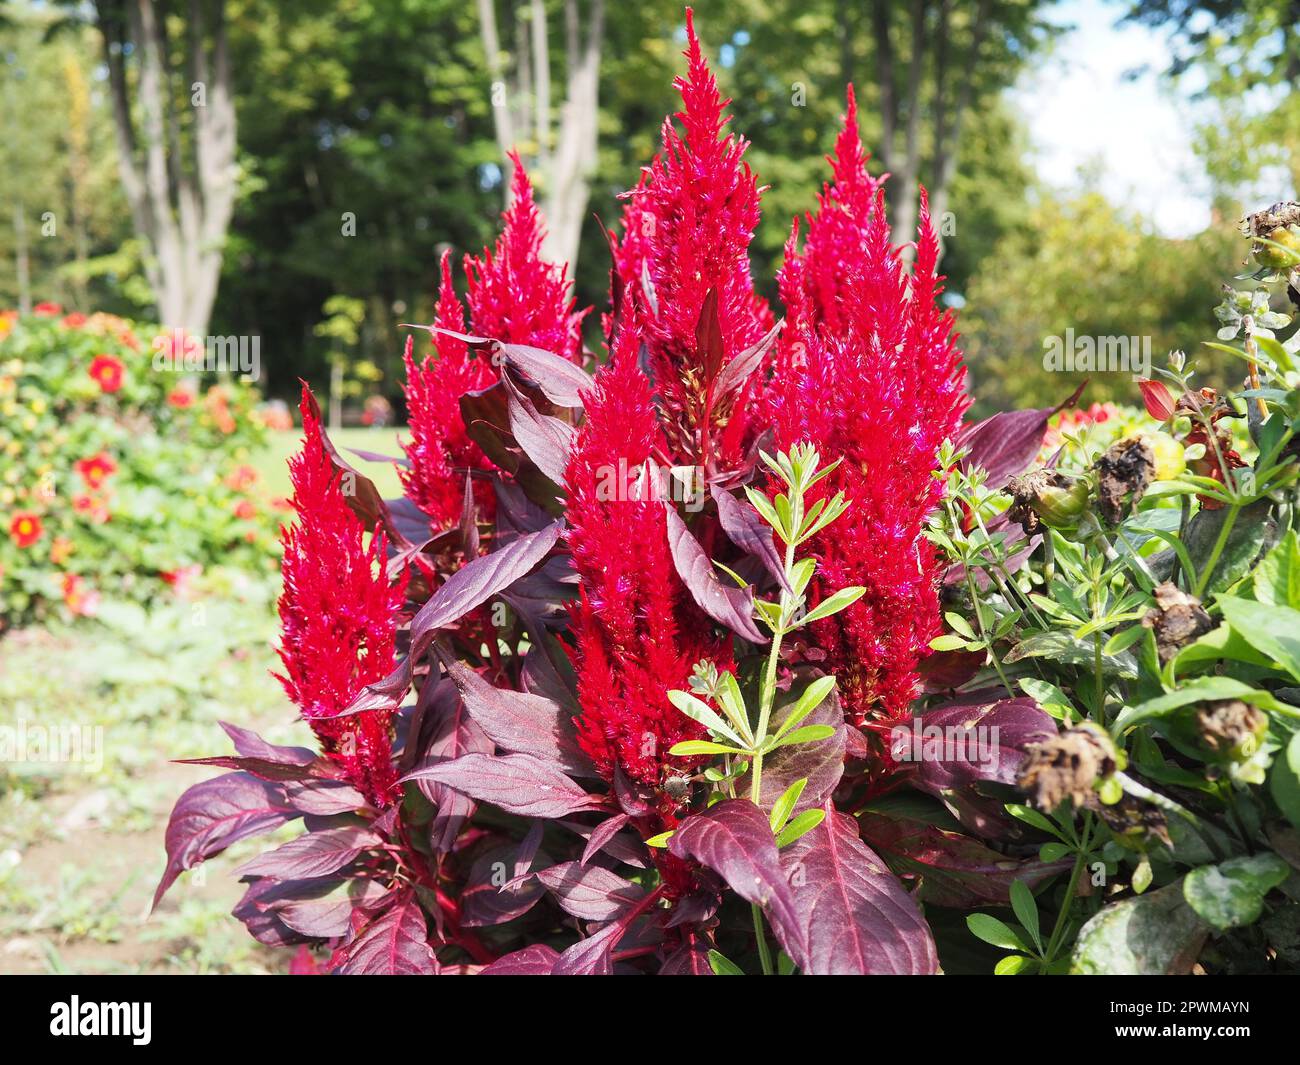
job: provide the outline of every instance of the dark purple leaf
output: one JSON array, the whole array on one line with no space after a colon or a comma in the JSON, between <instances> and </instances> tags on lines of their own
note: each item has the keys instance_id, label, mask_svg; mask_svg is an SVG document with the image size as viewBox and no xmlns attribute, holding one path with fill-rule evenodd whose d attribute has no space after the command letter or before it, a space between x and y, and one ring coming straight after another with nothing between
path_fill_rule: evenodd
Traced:
<instances>
[{"instance_id":1,"label":"dark purple leaf","mask_svg":"<svg viewBox=\"0 0 1300 1065\"><path fill-rule=\"evenodd\" d=\"M463 554L468 561L480 556L480 541L472 473L467 470L466 475L461 518L459 529Z\"/></svg>"},{"instance_id":2,"label":"dark purple leaf","mask_svg":"<svg viewBox=\"0 0 1300 1065\"><path fill-rule=\"evenodd\" d=\"M861 835L901 877L919 881L914 895L919 901L936 905L960 908L1009 905L1010 884L1022 879L1031 887L1072 867L1071 858L1045 864L1035 859L1022 859L997 852L968 836L912 817L868 810L858 817ZM945 816L941 807L936 812Z\"/></svg>"},{"instance_id":3,"label":"dark purple leaf","mask_svg":"<svg viewBox=\"0 0 1300 1065\"><path fill-rule=\"evenodd\" d=\"M438 972L437 962L427 940L427 927L425 917L412 891L407 890L397 893L394 903L377 917L345 948L346 959L339 971L342 975L432 975Z\"/></svg>"},{"instance_id":4,"label":"dark purple leaf","mask_svg":"<svg viewBox=\"0 0 1300 1065\"><path fill-rule=\"evenodd\" d=\"M834 689L802 722L800 726L827 725L836 731L824 740L781 747L764 759L759 804L768 810L792 784L801 779L808 781L794 808L795 813L823 805L838 785L842 776L846 751L847 730L837 693ZM772 714L773 725L779 725L793 708L797 698L778 708ZM738 786L742 792L748 793L750 777L747 773Z\"/></svg>"},{"instance_id":5,"label":"dark purple leaf","mask_svg":"<svg viewBox=\"0 0 1300 1065\"><path fill-rule=\"evenodd\" d=\"M430 780L440 782L481 802L486 802L518 815L542 818L556 818L598 805L598 801L552 764L527 754L511 754L497 757L472 753L456 759L418 769L403 780Z\"/></svg>"},{"instance_id":6,"label":"dark purple leaf","mask_svg":"<svg viewBox=\"0 0 1300 1065\"><path fill-rule=\"evenodd\" d=\"M534 944L497 959L480 971L479 975L536 976L550 975L560 955L552 948L544 944Z\"/></svg>"},{"instance_id":7,"label":"dark purple leaf","mask_svg":"<svg viewBox=\"0 0 1300 1065\"><path fill-rule=\"evenodd\" d=\"M777 322L769 332L757 342L738 354L722 368L713 389L713 399L715 404L723 401L733 394L741 391L752 374L757 370L772 347L784 323L783 319Z\"/></svg>"},{"instance_id":8,"label":"dark purple leaf","mask_svg":"<svg viewBox=\"0 0 1300 1065\"><path fill-rule=\"evenodd\" d=\"M962 462L962 469L981 467L987 471L986 488L1001 489L1010 478L1027 470L1041 450L1049 419L1066 406L1072 406L1086 385L1086 380L1068 399L1055 407L1016 411L1000 412L985 420L962 428L958 435L957 444L969 450Z\"/></svg>"},{"instance_id":9,"label":"dark purple leaf","mask_svg":"<svg viewBox=\"0 0 1300 1065\"><path fill-rule=\"evenodd\" d=\"M366 461L377 463L398 465L406 468L410 468L410 460L403 456L391 456L362 449L348 448L351 453Z\"/></svg>"},{"instance_id":10,"label":"dark purple leaf","mask_svg":"<svg viewBox=\"0 0 1300 1065\"><path fill-rule=\"evenodd\" d=\"M667 536L676 569L695 601L710 617L752 643L758 644L767 643L767 638L757 628L754 621L753 592L751 588L729 587L721 583L711 561L687 528L672 504L665 502L664 506L667 517Z\"/></svg>"},{"instance_id":11,"label":"dark purple leaf","mask_svg":"<svg viewBox=\"0 0 1300 1065\"><path fill-rule=\"evenodd\" d=\"M555 895L561 906L567 913L584 920L601 921L613 920L627 913L629 909L645 897L644 890L612 872L598 866L585 866L578 862L566 862L538 872L535 877Z\"/></svg>"},{"instance_id":12,"label":"dark purple leaf","mask_svg":"<svg viewBox=\"0 0 1300 1065\"><path fill-rule=\"evenodd\" d=\"M176 759L176 764L204 765L244 771L264 780L275 782L301 781L320 776L320 767L304 766L253 757L225 756L217 756L197 759Z\"/></svg>"},{"instance_id":13,"label":"dark purple leaf","mask_svg":"<svg viewBox=\"0 0 1300 1065\"><path fill-rule=\"evenodd\" d=\"M587 865L594 856L602 851L612 838L632 820L625 812L609 817L593 828L584 848L581 858L581 865Z\"/></svg>"},{"instance_id":14,"label":"dark purple leaf","mask_svg":"<svg viewBox=\"0 0 1300 1065\"><path fill-rule=\"evenodd\" d=\"M579 408L583 407L583 395L594 387L594 380L583 368L558 355L538 348L514 344L502 344L501 353L509 365L520 372L538 387L548 400L562 407Z\"/></svg>"},{"instance_id":15,"label":"dark purple leaf","mask_svg":"<svg viewBox=\"0 0 1300 1065\"><path fill-rule=\"evenodd\" d=\"M551 976L604 976L613 974L612 952L627 930L627 926L618 920L607 925L592 935L570 946L557 958L551 970Z\"/></svg>"},{"instance_id":16,"label":"dark purple leaf","mask_svg":"<svg viewBox=\"0 0 1300 1065\"><path fill-rule=\"evenodd\" d=\"M469 716L500 749L512 753L526 753L555 764L567 773L590 776L596 775L591 762L577 745L571 716L545 697L495 687L474 670L448 656L443 663L450 677L457 686Z\"/></svg>"},{"instance_id":17,"label":"dark purple leaf","mask_svg":"<svg viewBox=\"0 0 1300 1065\"><path fill-rule=\"evenodd\" d=\"M248 886L244 894L233 908L232 915L242 922L250 935L258 942L268 946L283 947L303 943L309 938L286 925L273 907L276 902L291 895L299 887L299 882L282 883L270 878L255 878Z\"/></svg>"},{"instance_id":18,"label":"dark purple leaf","mask_svg":"<svg viewBox=\"0 0 1300 1065\"><path fill-rule=\"evenodd\" d=\"M275 902L269 907L284 924L295 931L312 938L334 938L347 934L354 903L348 893L348 881L339 879L288 882L294 887L291 895Z\"/></svg>"},{"instance_id":19,"label":"dark purple leaf","mask_svg":"<svg viewBox=\"0 0 1300 1065\"><path fill-rule=\"evenodd\" d=\"M521 682L525 690L534 695L542 696L562 706L571 716L577 714L579 707L573 685L572 667L565 657L566 674L562 674L556 660L547 650L554 649L558 654L563 655L553 637L545 647L534 645L525 653L521 673Z\"/></svg>"},{"instance_id":20,"label":"dark purple leaf","mask_svg":"<svg viewBox=\"0 0 1300 1065\"><path fill-rule=\"evenodd\" d=\"M807 956L794 959L809 975L931 975L937 971L938 960L933 938L916 904L881 860L860 839L854 818L838 813L828 801L825 820L781 851L781 864L791 885L802 940L807 944Z\"/></svg>"},{"instance_id":21,"label":"dark purple leaf","mask_svg":"<svg viewBox=\"0 0 1300 1065\"><path fill-rule=\"evenodd\" d=\"M430 739L423 755L415 768L420 769L454 760L471 753L490 755L494 749L493 743L470 718L454 686L448 681L441 682L430 680L425 685L432 685L435 691L429 712L431 719ZM476 805L470 797L437 781L418 779L417 786L427 799L438 808L430 828L431 845L437 853L446 854L452 849L464 823L474 812Z\"/></svg>"},{"instance_id":22,"label":"dark purple leaf","mask_svg":"<svg viewBox=\"0 0 1300 1065\"><path fill-rule=\"evenodd\" d=\"M712 485L711 494L717 507L720 523L727 537L739 548L760 561L768 573L787 591L792 591L785 573L783 561L775 546L772 529L761 518L750 503L742 501L717 485Z\"/></svg>"},{"instance_id":23,"label":"dark purple leaf","mask_svg":"<svg viewBox=\"0 0 1300 1065\"><path fill-rule=\"evenodd\" d=\"M534 863L540 832L534 835L530 832L531 838L520 844L504 844L488 849L473 862L461 895L463 925L467 927L487 927L507 922L525 914L545 894L545 888L533 877L524 877Z\"/></svg>"},{"instance_id":24,"label":"dark purple leaf","mask_svg":"<svg viewBox=\"0 0 1300 1065\"><path fill-rule=\"evenodd\" d=\"M638 868L649 868L651 864L648 850L637 835L631 832L616 832L601 843L600 850L617 861ZM593 827L566 820L560 823L587 841L588 847L600 826ZM586 860L586 849L584 849L584 860ZM615 818L626 815L614 815Z\"/></svg>"},{"instance_id":25,"label":"dark purple leaf","mask_svg":"<svg viewBox=\"0 0 1300 1065\"><path fill-rule=\"evenodd\" d=\"M519 446L542 473L557 485L563 485L574 434L572 427L559 419L539 412L530 398L519 390L508 378L502 378L506 388L511 432Z\"/></svg>"},{"instance_id":26,"label":"dark purple leaf","mask_svg":"<svg viewBox=\"0 0 1300 1065\"><path fill-rule=\"evenodd\" d=\"M230 738L238 755L245 757L278 763L284 765L301 767L310 765L318 759L318 754L309 748L276 745L268 742L254 732L226 722L217 722Z\"/></svg>"},{"instance_id":27,"label":"dark purple leaf","mask_svg":"<svg viewBox=\"0 0 1300 1065\"><path fill-rule=\"evenodd\" d=\"M680 824L668 843L669 851L679 858L695 860L717 873L741 898L763 907L788 954L797 959L806 956L803 932L790 887L785 877L767 815L747 799L729 799L718 803L705 812L690 816Z\"/></svg>"},{"instance_id":28,"label":"dark purple leaf","mask_svg":"<svg viewBox=\"0 0 1300 1065\"><path fill-rule=\"evenodd\" d=\"M676 900L664 924L665 928L700 925L713 919L719 905L719 896L717 891L706 889ZM721 888L720 881L717 886Z\"/></svg>"},{"instance_id":29,"label":"dark purple leaf","mask_svg":"<svg viewBox=\"0 0 1300 1065\"><path fill-rule=\"evenodd\" d=\"M367 808L369 804L363 795L350 785L342 781L328 780L317 780L303 783L290 783L283 788L289 804L301 813L319 816L331 816Z\"/></svg>"},{"instance_id":30,"label":"dark purple leaf","mask_svg":"<svg viewBox=\"0 0 1300 1065\"><path fill-rule=\"evenodd\" d=\"M366 850L383 844L382 838L365 828L353 824L316 831L310 831L250 860L236 871L241 875L271 876L280 879L305 879L328 876L353 861Z\"/></svg>"},{"instance_id":31,"label":"dark purple leaf","mask_svg":"<svg viewBox=\"0 0 1300 1065\"><path fill-rule=\"evenodd\" d=\"M983 701L972 703L965 699L925 710L890 733L891 756L900 764L912 766L912 783L921 790L940 798L943 790L978 782L1014 783L1027 746L1055 735L1058 730L1052 718L1031 698L997 699L1002 689L989 689Z\"/></svg>"},{"instance_id":32,"label":"dark purple leaf","mask_svg":"<svg viewBox=\"0 0 1300 1065\"><path fill-rule=\"evenodd\" d=\"M711 287L706 294L696 326L696 338L697 346L696 361L703 369L705 382L712 384L722 367L725 356L725 346L720 318L718 291Z\"/></svg>"},{"instance_id":33,"label":"dark purple leaf","mask_svg":"<svg viewBox=\"0 0 1300 1065\"><path fill-rule=\"evenodd\" d=\"M701 937L692 934L688 936L685 942L666 958L659 971L659 975L708 976L714 975L708 958L709 946Z\"/></svg>"},{"instance_id":34,"label":"dark purple leaf","mask_svg":"<svg viewBox=\"0 0 1300 1065\"><path fill-rule=\"evenodd\" d=\"M556 543L560 532L560 522L554 522L547 528L511 541L489 554L468 562L440 587L413 618L410 627L411 646L406 658L388 677L367 687L339 717L375 709L396 710L410 685L415 664L421 659L440 629L454 622L504 590L537 566Z\"/></svg>"},{"instance_id":35,"label":"dark purple leaf","mask_svg":"<svg viewBox=\"0 0 1300 1065\"><path fill-rule=\"evenodd\" d=\"M267 832L299 816L288 804L280 787L245 773L235 772L196 784L185 791L173 808L165 834L165 844L168 862L153 899L154 907L181 872L220 852L236 841Z\"/></svg>"}]
</instances>

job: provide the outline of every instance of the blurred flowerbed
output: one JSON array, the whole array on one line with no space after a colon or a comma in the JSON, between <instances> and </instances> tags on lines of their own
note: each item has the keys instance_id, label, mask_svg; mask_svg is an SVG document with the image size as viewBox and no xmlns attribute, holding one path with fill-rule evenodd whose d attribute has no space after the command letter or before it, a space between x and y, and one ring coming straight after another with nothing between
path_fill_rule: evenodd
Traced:
<instances>
[{"instance_id":1,"label":"blurred flowerbed","mask_svg":"<svg viewBox=\"0 0 1300 1065\"><path fill-rule=\"evenodd\" d=\"M39 304L30 316L0 311L0 632L34 620L94 614L103 597L145 602L190 584L213 564L233 565L252 572L269 572L274 562L276 520L250 460L265 443L266 431L256 388L242 380L219 380L155 369L156 346L176 342L153 327L104 314L64 314L56 304Z\"/></svg>"}]
</instances>

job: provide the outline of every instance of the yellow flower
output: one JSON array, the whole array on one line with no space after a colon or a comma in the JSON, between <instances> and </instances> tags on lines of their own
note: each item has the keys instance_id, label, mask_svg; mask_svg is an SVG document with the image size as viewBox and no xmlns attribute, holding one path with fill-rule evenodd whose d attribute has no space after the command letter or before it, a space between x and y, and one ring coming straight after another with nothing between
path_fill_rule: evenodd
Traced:
<instances>
[{"instance_id":1,"label":"yellow flower","mask_svg":"<svg viewBox=\"0 0 1300 1065\"><path fill-rule=\"evenodd\" d=\"M33 412L38 415L44 414L47 409L47 404L43 397L38 396L31 401L30 406Z\"/></svg>"}]
</instances>

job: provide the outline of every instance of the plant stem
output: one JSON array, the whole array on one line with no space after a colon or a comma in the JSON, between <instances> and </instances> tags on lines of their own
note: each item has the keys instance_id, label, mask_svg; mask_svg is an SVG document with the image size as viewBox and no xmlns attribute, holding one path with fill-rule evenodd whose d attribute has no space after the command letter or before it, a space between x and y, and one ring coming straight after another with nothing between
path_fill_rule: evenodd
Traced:
<instances>
[{"instance_id":1,"label":"plant stem","mask_svg":"<svg viewBox=\"0 0 1300 1065\"><path fill-rule=\"evenodd\" d=\"M770 949L766 939L763 912L757 903L751 905L755 934L759 953L760 961L764 975L775 975L775 970Z\"/></svg>"},{"instance_id":2,"label":"plant stem","mask_svg":"<svg viewBox=\"0 0 1300 1065\"><path fill-rule=\"evenodd\" d=\"M1224 520L1209 557L1202 571L1195 590L1195 594L1199 599L1205 594L1211 578L1226 544L1241 508L1240 504L1233 504Z\"/></svg>"},{"instance_id":3,"label":"plant stem","mask_svg":"<svg viewBox=\"0 0 1300 1065\"><path fill-rule=\"evenodd\" d=\"M1044 955L1045 964L1050 965L1054 959L1066 926L1086 859L1092 826L1092 814L1089 810L1085 815L1084 826L1075 862L1067 888L1066 898L1056 921Z\"/></svg>"}]
</instances>

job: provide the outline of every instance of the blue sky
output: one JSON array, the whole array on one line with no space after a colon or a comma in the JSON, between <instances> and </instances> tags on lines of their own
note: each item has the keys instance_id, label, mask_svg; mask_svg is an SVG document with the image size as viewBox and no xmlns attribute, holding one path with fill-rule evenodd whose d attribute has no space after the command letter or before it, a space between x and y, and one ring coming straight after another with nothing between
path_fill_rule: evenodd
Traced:
<instances>
[{"instance_id":1,"label":"blue sky","mask_svg":"<svg viewBox=\"0 0 1300 1065\"><path fill-rule=\"evenodd\" d=\"M1157 76L1169 56L1164 33L1133 25L1115 26L1123 6L1094 0L1068 0L1052 9L1051 21L1077 27L1059 39L1053 53L1039 61L1012 92L1012 99L1021 110L1030 131L1034 162L1043 181L1063 190L1081 187L1080 169L1099 165L1099 188L1112 202L1147 216L1165 236L1185 236L1203 229L1209 223L1209 184L1191 146L1198 110L1185 92L1173 89ZM1150 68L1134 81L1125 78L1126 72L1141 67Z\"/></svg>"}]
</instances>

